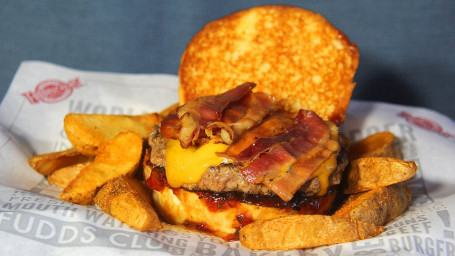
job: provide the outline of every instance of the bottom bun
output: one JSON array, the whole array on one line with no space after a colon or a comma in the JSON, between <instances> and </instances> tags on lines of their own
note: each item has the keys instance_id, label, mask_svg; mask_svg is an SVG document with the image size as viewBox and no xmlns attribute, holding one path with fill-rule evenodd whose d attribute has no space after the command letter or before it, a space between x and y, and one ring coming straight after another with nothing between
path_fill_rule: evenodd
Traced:
<instances>
[{"instance_id":1,"label":"bottom bun","mask_svg":"<svg viewBox=\"0 0 455 256\"><path fill-rule=\"evenodd\" d=\"M190 229L206 233L220 237L228 241L238 240L238 233L241 227L259 220L267 220L297 214L326 214L331 210L336 194L336 190L331 188L325 196L319 197L308 197L298 194L289 202L284 202L277 196L252 195L235 192L216 193L205 191L189 191L182 188L172 188L167 183L165 174L163 168L153 168L149 163L149 154L146 154L144 161L144 178L147 184L153 191L153 202L157 211L166 222L170 224L185 226Z\"/></svg>"},{"instance_id":2,"label":"bottom bun","mask_svg":"<svg viewBox=\"0 0 455 256\"><path fill-rule=\"evenodd\" d=\"M161 191L153 191L153 198L156 209L167 222L176 225L183 225L190 228L217 236L229 241L238 240L238 232L241 227L257 220L266 220L291 215L299 212L292 209L283 209L271 207L260 206L239 202L234 205L228 205L223 209L211 209L204 200L200 198L200 194L182 189L173 189L166 187Z\"/></svg>"}]
</instances>

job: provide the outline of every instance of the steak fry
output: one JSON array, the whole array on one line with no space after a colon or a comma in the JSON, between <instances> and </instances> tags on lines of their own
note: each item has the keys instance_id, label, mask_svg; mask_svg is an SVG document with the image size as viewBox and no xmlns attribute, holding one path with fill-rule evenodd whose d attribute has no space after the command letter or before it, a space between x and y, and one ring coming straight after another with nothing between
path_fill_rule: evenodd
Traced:
<instances>
[{"instance_id":1,"label":"steak fry","mask_svg":"<svg viewBox=\"0 0 455 256\"><path fill-rule=\"evenodd\" d=\"M31 167L39 173L44 175L48 175L52 174L56 170L76 164L86 162L91 160L91 157L82 154L74 148L71 148L66 150L36 155L28 159L28 162Z\"/></svg>"},{"instance_id":2,"label":"steak fry","mask_svg":"<svg viewBox=\"0 0 455 256\"><path fill-rule=\"evenodd\" d=\"M106 183L98 192L94 199L95 204L99 206L102 210L133 228L144 231L160 230L162 227L159 218L152 205L151 191L144 187L140 181L134 178L125 176L121 176Z\"/></svg>"},{"instance_id":3,"label":"steak fry","mask_svg":"<svg viewBox=\"0 0 455 256\"><path fill-rule=\"evenodd\" d=\"M405 183L400 183L392 185L386 187L382 187L365 192L351 195L334 214L334 216L341 217L347 217L358 220L375 224L381 226L386 224L403 213L409 205L411 200L411 192Z\"/></svg>"},{"instance_id":4,"label":"steak fry","mask_svg":"<svg viewBox=\"0 0 455 256\"><path fill-rule=\"evenodd\" d=\"M152 113L141 115L116 115L94 114L82 114L70 113L65 116L64 121L64 130L69 140L76 149L84 155L95 156L100 145L112 139L121 132L132 132L136 133L146 140L154 125L160 122L161 118L157 113Z\"/></svg>"},{"instance_id":5,"label":"steak fry","mask_svg":"<svg viewBox=\"0 0 455 256\"><path fill-rule=\"evenodd\" d=\"M348 218L342 217L319 215L293 215L285 217L264 221L258 221L251 224L247 225L240 230L239 238L242 245L250 249L265 250L287 250L305 248L310 248L324 245L328 245L366 239L379 235L383 231L383 227L374 224Z\"/></svg>"},{"instance_id":6,"label":"steak fry","mask_svg":"<svg viewBox=\"0 0 455 256\"><path fill-rule=\"evenodd\" d=\"M369 136L351 145L349 152L349 160L351 161L363 157L390 157L402 159L401 153L395 142L396 139L393 133L389 132L380 132Z\"/></svg>"},{"instance_id":7,"label":"steak fry","mask_svg":"<svg viewBox=\"0 0 455 256\"><path fill-rule=\"evenodd\" d=\"M343 192L346 194L352 194L390 185L398 183L409 179L413 177L417 170L417 166L415 162L411 161L404 161L396 158L378 157L365 157L354 160L350 163L346 171L346 176L344 180L346 186Z\"/></svg>"},{"instance_id":8,"label":"steak fry","mask_svg":"<svg viewBox=\"0 0 455 256\"><path fill-rule=\"evenodd\" d=\"M100 146L94 161L81 170L79 174L64 189L60 195L60 199L64 201L79 204L87 204L91 203L97 189L108 181L120 176L127 175L132 175L136 170L139 164L141 158L143 141L139 135L131 132L119 133L115 138Z\"/></svg>"}]
</instances>

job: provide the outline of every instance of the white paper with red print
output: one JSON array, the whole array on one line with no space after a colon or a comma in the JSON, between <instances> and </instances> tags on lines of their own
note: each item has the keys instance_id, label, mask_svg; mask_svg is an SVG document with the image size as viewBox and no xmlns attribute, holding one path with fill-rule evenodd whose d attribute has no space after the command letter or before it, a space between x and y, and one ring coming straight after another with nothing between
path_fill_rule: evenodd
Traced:
<instances>
[{"instance_id":1,"label":"white paper with red print","mask_svg":"<svg viewBox=\"0 0 455 256\"><path fill-rule=\"evenodd\" d=\"M251 251L243 247L237 242L229 243L200 234L168 230L157 232L140 232L132 229L93 206L80 206L58 201L59 188L48 184L45 179L28 166L27 159L33 155L62 150L71 147L63 130L63 117L68 113L139 114L158 111L177 101L178 80L176 76L163 74L139 75L80 71L42 62L26 61L21 64L0 107L0 255L209 255L455 255L455 126L454 121L433 111L420 108L380 103L352 101L343 128L345 134L354 141L380 131L391 131L401 140L400 144L405 160L415 160L419 167L418 173L409 183L413 193L412 205L406 213L387 225L384 234L372 239L305 250L267 252L263 251Z\"/></svg>"}]
</instances>

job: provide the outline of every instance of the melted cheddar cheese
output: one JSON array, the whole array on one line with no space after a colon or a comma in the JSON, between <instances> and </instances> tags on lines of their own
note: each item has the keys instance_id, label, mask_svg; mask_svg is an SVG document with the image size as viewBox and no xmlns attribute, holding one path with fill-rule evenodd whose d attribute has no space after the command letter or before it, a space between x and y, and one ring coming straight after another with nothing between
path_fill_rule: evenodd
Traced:
<instances>
[{"instance_id":1,"label":"melted cheddar cheese","mask_svg":"<svg viewBox=\"0 0 455 256\"><path fill-rule=\"evenodd\" d=\"M319 196L325 195L329 186L329 178L332 173L337 166L337 162L336 157L337 156L333 155L325 162L324 162L312 176L311 178L317 177L319 181L320 185L320 189L318 193L316 194Z\"/></svg>"},{"instance_id":2,"label":"melted cheddar cheese","mask_svg":"<svg viewBox=\"0 0 455 256\"><path fill-rule=\"evenodd\" d=\"M179 140L168 140L166 144L166 153L165 157L166 163L165 167L167 180L170 186L178 188L185 183L198 183L205 171L211 166L216 166L222 163L227 163L228 159L223 157L217 156L215 152L223 152L227 150L228 145L211 141L197 148L192 146L185 149L181 148Z\"/></svg>"},{"instance_id":3,"label":"melted cheddar cheese","mask_svg":"<svg viewBox=\"0 0 455 256\"><path fill-rule=\"evenodd\" d=\"M185 184L197 183L202 177L205 171L211 166L216 166L222 163L228 163L229 159L217 155L216 152L224 152L228 147L228 145L211 141L197 148L192 146L186 149L181 148L179 140L168 140L166 146L166 164L165 168L167 181L171 187L177 188ZM329 184L329 177L337 165L336 155L333 155L325 162L318 169L310 178L318 178L320 185L320 189L317 195L321 196L326 194Z\"/></svg>"}]
</instances>

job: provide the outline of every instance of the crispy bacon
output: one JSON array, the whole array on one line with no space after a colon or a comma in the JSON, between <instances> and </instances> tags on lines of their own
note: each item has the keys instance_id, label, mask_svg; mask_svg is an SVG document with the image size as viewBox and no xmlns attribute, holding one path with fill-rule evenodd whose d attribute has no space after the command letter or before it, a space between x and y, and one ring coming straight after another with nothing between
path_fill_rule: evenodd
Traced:
<instances>
[{"instance_id":1,"label":"crispy bacon","mask_svg":"<svg viewBox=\"0 0 455 256\"><path fill-rule=\"evenodd\" d=\"M205 129L207 125L213 122L220 121L222 117L223 110L231 103L239 100L251 93L251 90L255 87L255 83L245 83L237 87L224 93L218 95L201 97L196 99L197 100L190 101L178 108L177 112L178 122L171 121L163 123L161 130L169 131L173 131L173 134L167 133L162 134L167 138L178 138L182 147L186 148L191 145L192 141L197 140L201 129Z\"/></svg>"},{"instance_id":2,"label":"crispy bacon","mask_svg":"<svg viewBox=\"0 0 455 256\"><path fill-rule=\"evenodd\" d=\"M242 169L242 173L247 180L254 183L263 183L278 195L285 201L289 201L297 190L317 171L320 166L339 150L338 143L333 140L337 137L323 120L312 111L300 110L295 124L288 128L286 132L270 138L260 138L239 154L236 162L242 162L247 165Z\"/></svg>"},{"instance_id":3,"label":"crispy bacon","mask_svg":"<svg viewBox=\"0 0 455 256\"><path fill-rule=\"evenodd\" d=\"M250 100L248 95L248 97L243 97L245 98L240 101L239 101L234 104L230 104L225 110L223 113L222 122L227 123L234 123L242 118L245 114L249 107Z\"/></svg>"},{"instance_id":4,"label":"crispy bacon","mask_svg":"<svg viewBox=\"0 0 455 256\"><path fill-rule=\"evenodd\" d=\"M241 167L243 178L252 183L263 183L285 201L289 201L300 187L307 182L324 163L340 151L338 140L338 131L335 124L323 120L313 111L301 110L297 113L292 113L282 110L277 110L274 98L264 93L251 93L256 84L246 83L219 95L202 97L189 102L178 108L177 113L166 117L161 124L161 132L165 138L179 140L182 147L187 149L195 140L199 144L204 142L206 138L221 138L223 142L230 145L227 151L218 154L232 159L234 163Z\"/></svg>"},{"instance_id":5,"label":"crispy bacon","mask_svg":"<svg viewBox=\"0 0 455 256\"><path fill-rule=\"evenodd\" d=\"M179 119L177 115L178 114L171 114L164 118L161 123L160 128L160 132L165 138L169 139L173 139L177 140L178 139L178 135L181 127Z\"/></svg>"},{"instance_id":6,"label":"crispy bacon","mask_svg":"<svg viewBox=\"0 0 455 256\"><path fill-rule=\"evenodd\" d=\"M231 144L246 131L260 124L263 119L272 112L276 110L275 99L271 96L261 92L255 93L250 93L256 84L251 83L246 83L219 95L201 97L195 100L189 102L178 108L177 115L167 119L162 125L162 130L168 132L162 134L167 138L178 139L182 147L186 148L199 138L203 129L208 137L220 136L225 144Z\"/></svg>"},{"instance_id":7,"label":"crispy bacon","mask_svg":"<svg viewBox=\"0 0 455 256\"><path fill-rule=\"evenodd\" d=\"M244 116L236 122L230 123L230 125L237 136L241 136L241 134L249 129L258 125L263 119L267 115L276 110L275 99L271 96L264 93L259 92L257 93L251 94L250 99L249 106Z\"/></svg>"},{"instance_id":8,"label":"crispy bacon","mask_svg":"<svg viewBox=\"0 0 455 256\"><path fill-rule=\"evenodd\" d=\"M289 113L284 113L280 113L276 113L265 119L261 124L254 128L249 130L245 133L221 155L230 158L238 162L244 161L245 155L257 146L260 147L260 145L251 145L259 138L267 138L275 136L284 132L290 126L294 123L293 118L289 117ZM239 155L243 152L242 156ZM248 150L244 150L248 148Z\"/></svg>"}]
</instances>

